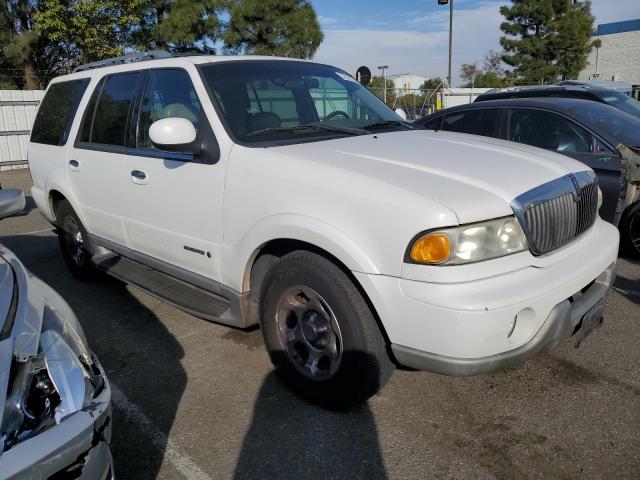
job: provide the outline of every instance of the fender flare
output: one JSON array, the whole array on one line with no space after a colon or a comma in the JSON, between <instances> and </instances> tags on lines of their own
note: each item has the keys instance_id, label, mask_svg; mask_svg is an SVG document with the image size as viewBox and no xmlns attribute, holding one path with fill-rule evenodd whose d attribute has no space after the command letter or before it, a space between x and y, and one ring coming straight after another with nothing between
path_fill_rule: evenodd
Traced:
<instances>
[{"instance_id":1,"label":"fender flare","mask_svg":"<svg viewBox=\"0 0 640 480\"><path fill-rule=\"evenodd\" d=\"M263 247L270 242L276 240L293 240L308 243L329 253L335 257L352 271L376 274L380 273L375 263L358 245L349 235L324 221L316 218L300 214L288 213L270 216L263 219L246 232L238 242L232 245L223 244L221 248L222 258L221 272L224 283L239 291L246 291L246 280L255 259Z\"/></svg>"}]
</instances>

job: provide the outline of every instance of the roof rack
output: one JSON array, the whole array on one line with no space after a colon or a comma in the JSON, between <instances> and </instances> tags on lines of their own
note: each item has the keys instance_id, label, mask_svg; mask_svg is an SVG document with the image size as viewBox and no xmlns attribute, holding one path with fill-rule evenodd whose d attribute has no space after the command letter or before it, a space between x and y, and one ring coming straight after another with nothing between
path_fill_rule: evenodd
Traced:
<instances>
[{"instance_id":1,"label":"roof rack","mask_svg":"<svg viewBox=\"0 0 640 480\"><path fill-rule=\"evenodd\" d=\"M135 52L122 56L110 58L81 65L77 67L73 70L74 73L108 66L124 64L156 59L166 58L170 58L174 56L170 52L162 50L152 50L154 51L140 52Z\"/></svg>"}]
</instances>

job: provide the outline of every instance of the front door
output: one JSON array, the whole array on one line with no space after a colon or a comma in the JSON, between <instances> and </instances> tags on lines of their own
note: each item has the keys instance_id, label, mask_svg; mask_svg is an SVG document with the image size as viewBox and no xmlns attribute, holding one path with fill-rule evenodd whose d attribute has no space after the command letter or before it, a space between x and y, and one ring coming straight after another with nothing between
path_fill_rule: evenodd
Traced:
<instances>
[{"instance_id":1,"label":"front door","mask_svg":"<svg viewBox=\"0 0 640 480\"><path fill-rule=\"evenodd\" d=\"M197 274L219 280L219 263L218 246L222 239L222 201L224 181L224 162L213 164L207 163L197 155L179 154L158 150L150 142L148 132L152 123L163 118L174 117L186 118L193 123L200 136L210 128L208 121L188 72L177 68L149 70L138 109L137 124L133 146L124 158L123 181L127 206L126 225L130 246L135 251Z\"/></svg>"}]
</instances>

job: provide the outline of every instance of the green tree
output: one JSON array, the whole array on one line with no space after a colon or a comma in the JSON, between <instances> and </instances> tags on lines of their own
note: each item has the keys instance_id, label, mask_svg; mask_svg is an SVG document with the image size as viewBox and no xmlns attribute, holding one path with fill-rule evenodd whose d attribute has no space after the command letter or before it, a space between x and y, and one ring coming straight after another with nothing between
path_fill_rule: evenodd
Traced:
<instances>
[{"instance_id":1,"label":"green tree","mask_svg":"<svg viewBox=\"0 0 640 480\"><path fill-rule=\"evenodd\" d=\"M470 84L474 84L477 76L482 73L481 69L478 66L476 62L472 64L462 64L460 71L460 78L467 81Z\"/></svg>"},{"instance_id":2,"label":"green tree","mask_svg":"<svg viewBox=\"0 0 640 480\"><path fill-rule=\"evenodd\" d=\"M219 17L226 3L222 0L155 0L145 20L145 30L149 32L144 42L155 48L161 48L176 51L188 51L193 50L203 53L215 53L215 42L221 34L222 24Z\"/></svg>"},{"instance_id":3,"label":"green tree","mask_svg":"<svg viewBox=\"0 0 640 480\"><path fill-rule=\"evenodd\" d=\"M519 83L548 83L558 79L575 77L586 64L586 59L594 44L590 37L593 26L593 18L590 12L590 2L574 0L511 0L512 6L501 6L500 11L506 20L499 28L506 34L499 40L505 52L501 59L514 68L513 73Z\"/></svg>"},{"instance_id":4,"label":"green tree","mask_svg":"<svg viewBox=\"0 0 640 480\"><path fill-rule=\"evenodd\" d=\"M229 23L223 35L226 51L233 53L245 53L249 54L270 55L299 58L312 58L323 39L323 35L314 10L308 0L231 0L229 12L230 18Z\"/></svg>"},{"instance_id":5,"label":"green tree","mask_svg":"<svg viewBox=\"0 0 640 480\"><path fill-rule=\"evenodd\" d=\"M385 83L383 77L379 76L373 76L370 82L366 87L380 99L384 101L384 87L386 83L386 100L388 105L393 105L396 99L395 90L395 86L392 80L387 78Z\"/></svg>"},{"instance_id":6,"label":"green tree","mask_svg":"<svg viewBox=\"0 0 640 480\"><path fill-rule=\"evenodd\" d=\"M123 54L126 48L132 46L134 32L139 30L143 15L148 6L148 0L40 0L34 18L36 31L51 44L67 55L71 64L92 61Z\"/></svg>"},{"instance_id":7,"label":"green tree","mask_svg":"<svg viewBox=\"0 0 640 480\"><path fill-rule=\"evenodd\" d=\"M3 85L13 88L20 88L25 87L31 89L40 88L41 84L38 74L41 68L45 68L40 55L42 49L37 32L34 29L34 15L36 8L35 2L27 0L8 0L0 8L0 66L2 73L0 80Z\"/></svg>"},{"instance_id":8,"label":"green tree","mask_svg":"<svg viewBox=\"0 0 640 480\"><path fill-rule=\"evenodd\" d=\"M444 81L439 77L434 77L436 78L429 79L424 82L419 89L424 90L435 90L443 87L444 83Z\"/></svg>"}]
</instances>

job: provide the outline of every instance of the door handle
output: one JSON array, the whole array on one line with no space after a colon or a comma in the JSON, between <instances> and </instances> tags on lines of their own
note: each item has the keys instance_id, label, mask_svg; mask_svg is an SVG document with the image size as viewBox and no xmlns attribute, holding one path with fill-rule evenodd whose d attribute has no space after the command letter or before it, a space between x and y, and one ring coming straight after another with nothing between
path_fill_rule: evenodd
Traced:
<instances>
[{"instance_id":1,"label":"door handle","mask_svg":"<svg viewBox=\"0 0 640 480\"><path fill-rule=\"evenodd\" d=\"M70 160L69 160L68 164L69 164L71 170L75 170L73 171L79 170L80 165L78 161L74 159Z\"/></svg>"},{"instance_id":2,"label":"door handle","mask_svg":"<svg viewBox=\"0 0 640 480\"><path fill-rule=\"evenodd\" d=\"M142 184L142 185L147 183L147 176L146 172L139 170L132 170L131 173L132 182L138 184Z\"/></svg>"}]
</instances>

